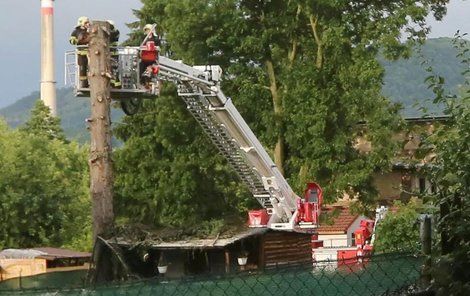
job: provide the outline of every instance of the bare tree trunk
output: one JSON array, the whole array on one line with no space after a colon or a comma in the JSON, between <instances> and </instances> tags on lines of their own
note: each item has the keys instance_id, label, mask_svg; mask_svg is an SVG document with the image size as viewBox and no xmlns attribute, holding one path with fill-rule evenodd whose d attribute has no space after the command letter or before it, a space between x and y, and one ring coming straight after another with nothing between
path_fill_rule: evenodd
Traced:
<instances>
[{"instance_id":1,"label":"bare tree trunk","mask_svg":"<svg viewBox=\"0 0 470 296\"><path fill-rule=\"evenodd\" d=\"M112 227L114 218L113 207L113 175L111 155L112 149L111 145L110 118L110 84L111 72L109 42L109 23L102 21L97 21L93 23L89 47L89 77L91 100L91 118L89 119L91 135L91 142L89 163L90 167L90 176L91 182L90 187L92 199L93 233L93 241L95 241L97 236L103 234Z\"/></svg>"},{"instance_id":2,"label":"bare tree trunk","mask_svg":"<svg viewBox=\"0 0 470 296\"><path fill-rule=\"evenodd\" d=\"M276 124L278 127L278 137L274 152L274 161L281 174L284 175L285 145L284 133L283 128L283 113L282 100L277 86L273 63L269 58L265 62L270 83L270 87L269 88L272 96L274 109L274 113Z\"/></svg>"}]
</instances>

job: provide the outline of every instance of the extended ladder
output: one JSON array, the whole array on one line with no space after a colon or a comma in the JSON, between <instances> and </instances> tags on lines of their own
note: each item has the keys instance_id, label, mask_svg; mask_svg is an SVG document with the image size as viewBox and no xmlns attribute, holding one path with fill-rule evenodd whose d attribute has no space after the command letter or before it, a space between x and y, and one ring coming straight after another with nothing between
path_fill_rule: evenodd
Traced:
<instances>
[{"instance_id":1,"label":"extended ladder","mask_svg":"<svg viewBox=\"0 0 470 296\"><path fill-rule=\"evenodd\" d=\"M220 88L220 80L223 72L219 66L191 66L159 55L158 64L159 71L156 80L152 82L150 88L145 87L140 83L139 48L133 47L117 48L119 55L119 73L123 88L111 90L112 99L150 98L154 97L158 91L158 80L169 81L177 85L178 94L185 102L188 110L200 125L241 179L248 187L252 194L270 215L268 227L276 229L289 230L299 230L299 228L317 228L317 223L311 223L307 226L297 225L297 218L302 219L304 211L301 206L305 201L295 194L266 151L233 104L231 100L224 95ZM76 52L67 52L66 57L66 84L73 84L78 96L89 96L89 88L79 88L76 63Z\"/></svg>"},{"instance_id":2,"label":"extended ladder","mask_svg":"<svg viewBox=\"0 0 470 296\"><path fill-rule=\"evenodd\" d=\"M268 227L289 230L294 228L297 208L296 203L299 198L293 191L263 147L233 104L230 98L226 97L220 89L221 68L217 66L197 66L191 67L180 62L161 56L159 60L160 71L159 75L160 79L174 82L178 88L178 94L185 102L188 110L193 116L227 160L261 205L272 214Z\"/></svg>"}]
</instances>

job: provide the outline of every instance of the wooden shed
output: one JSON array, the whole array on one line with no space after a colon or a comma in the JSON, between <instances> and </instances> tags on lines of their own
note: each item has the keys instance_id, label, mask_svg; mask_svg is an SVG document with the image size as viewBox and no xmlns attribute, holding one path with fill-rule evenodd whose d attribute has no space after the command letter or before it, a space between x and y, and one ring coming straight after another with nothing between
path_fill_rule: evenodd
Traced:
<instances>
[{"instance_id":1,"label":"wooden shed","mask_svg":"<svg viewBox=\"0 0 470 296\"><path fill-rule=\"evenodd\" d=\"M42 248L20 249L8 249L0 251L0 280L4 280L12 278L35 275L48 272L65 271L83 269L88 269L88 263L91 257L91 253L80 252L59 248L43 247Z\"/></svg>"},{"instance_id":2,"label":"wooden shed","mask_svg":"<svg viewBox=\"0 0 470 296\"><path fill-rule=\"evenodd\" d=\"M159 274L158 265L166 265L164 277L175 278L199 274L221 274L235 272L242 270L261 270L281 265L303 264L312 262L311 245L311 234L277 231L265 228L246 228L237 233L226 237L222 235L212 238L190 238L183 240L146 242L138 246L121 238L112 240L121 248L131 271L144 277L150 277ZM164 263L159 262L164 258Z\"/></svg>"}]
</instances>

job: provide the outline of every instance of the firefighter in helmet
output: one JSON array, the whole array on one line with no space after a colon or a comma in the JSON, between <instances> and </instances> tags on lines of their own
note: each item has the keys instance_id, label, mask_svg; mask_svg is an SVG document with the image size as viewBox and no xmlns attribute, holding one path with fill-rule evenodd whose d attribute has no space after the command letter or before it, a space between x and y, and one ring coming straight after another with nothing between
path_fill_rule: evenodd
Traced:
<instances>
[{"instance_id":1,"label":"firefighter in helmet","mask_svg":"<svg viewBox=\"0 0 470 296\"><path fill-rule=\"evenodd\" d=\"M160 49L160 40L159 36L155 33L155 25L150 24L146 24L143 29L143 31L145 34L145 38L140 47L145 49L141 53L141 62L140 67L141 77L143 84L147 84L150 80L152 76L152 73L158 62L158 53ZM144 55L144 52L149 50L145 50L151 42L155 48L156 55L152 58L146 58L146 55Z\"/></svg>"},{"instance_id":2,"label":"firefighter in helmet","mask_svg":"<svg viewBox=\"0 0 470 296\"><path fill-rule=\"evenodd\" d=\"M160 39L158 35L156 34L154 25L150 24L146 24L143 29L144 32L146 37L148 36L148 37L143 45L148 42L154 42L156 46L160 46Z\"/></svg>"},{"instance_id":3,"label":"firefighter in helmet","mask_svg":"<svg viewBox=\"0 0 470 296\"><path fill-rule=\"evenodd\" d=\"M110 35L109 35L111 59L112 67L112 78L110 82L112 87L117 88L121 88L121 83L119 79L119 75L118 71L119 65L119 54L117 48L120 35L119 31L116 27L114 21L110 20L107 20L110 26Z\"/></svg>"},{"instance_id":4,"label":"firefighter in helmet","mask_svg":"<svg viewBox=\"0 0 470 296\"><path fill-rule=\"evenodd\" d=\"M88 64L87 53L88 51L87 46L89 42L89 34L90 22L88 17L84 16L78 18L77 25L71 34L69 41L72 45L77 45L77 61L79 68L79 74L80 88L88 88L87 71Z\"/></svg>"}]
</instances>

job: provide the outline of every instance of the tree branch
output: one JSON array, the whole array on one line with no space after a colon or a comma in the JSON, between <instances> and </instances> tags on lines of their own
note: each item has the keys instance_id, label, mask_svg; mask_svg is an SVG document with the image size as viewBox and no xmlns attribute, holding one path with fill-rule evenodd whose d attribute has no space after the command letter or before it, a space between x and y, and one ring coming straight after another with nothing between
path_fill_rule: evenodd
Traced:
<instances>
[{"instance_id":1,"label":"tree branch","mask_svg":"<svg viewBox=\"0 0 470 296\"><path fill-rule=\"evenodd\" d=\"M315 41L317 45L317 50L316 65L317 69L321 69L323 65L323 44L318 32L318 17L317 17L312 14L309 16L310 24L314 37Z\"/></svg>"}]
</instances>

